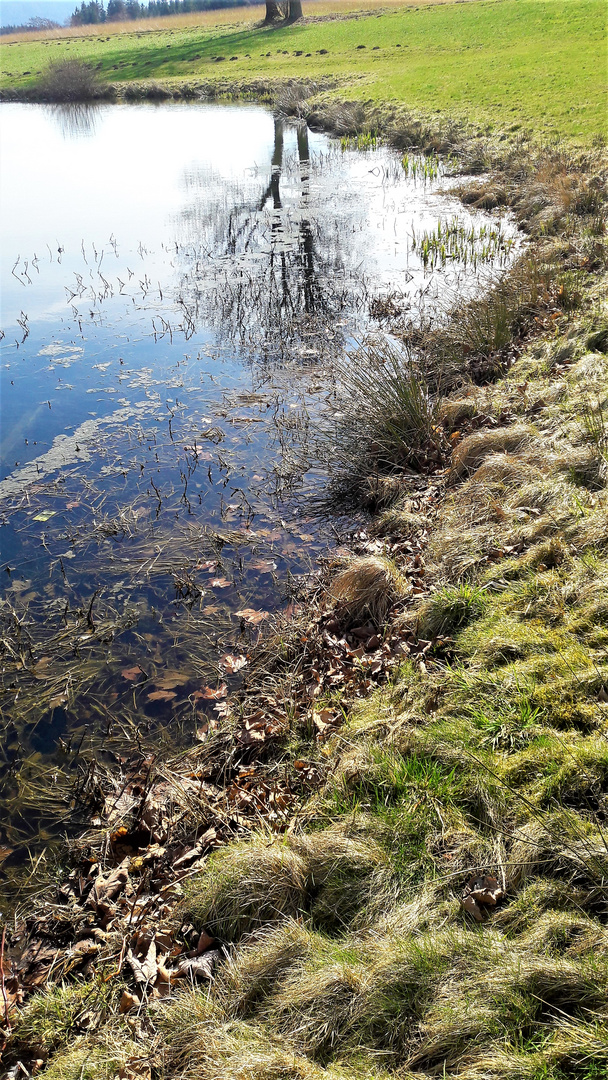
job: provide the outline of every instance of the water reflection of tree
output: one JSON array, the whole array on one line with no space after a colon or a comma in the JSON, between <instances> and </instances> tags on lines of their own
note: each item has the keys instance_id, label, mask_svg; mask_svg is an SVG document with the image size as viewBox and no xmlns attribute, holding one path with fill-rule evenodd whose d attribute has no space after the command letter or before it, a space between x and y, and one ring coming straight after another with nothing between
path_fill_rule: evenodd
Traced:
<instances>
[{"instance_id":1,"label":"water reflection of tree","mask_svg":"<svg viewBox=\"0 0 608 1080\"><path fill-rule=\"evenodd\" d=\"M258 197L235 184L223 187L219 194L196 199L183 216L188 239L180 258L183 271L181 286L183 302L196 308L196 317L218 328L224 338L264 355L280 357L295 353L311 355L338 342L337 318L353 301L346 277L341 235L330 203L312 205L310 186L311 158L306 125L297 127L297 156L291 160L285 152L285 133L283 121L275 117L270 174Z\"/></svg>"},{"instance_id":2,"label":"water reflection of tree","mask_svg":"<svg viewBox=\"0 0 608 1080\"><path fill-rule=\"evenodd\" d=\"M64 138L69 139L83 137L89 137L96 134L101 111L99 105L83 102L72 102L70 103L52 104L45 106L46 110L57 123Z\"/></svg>"}]
</instances>

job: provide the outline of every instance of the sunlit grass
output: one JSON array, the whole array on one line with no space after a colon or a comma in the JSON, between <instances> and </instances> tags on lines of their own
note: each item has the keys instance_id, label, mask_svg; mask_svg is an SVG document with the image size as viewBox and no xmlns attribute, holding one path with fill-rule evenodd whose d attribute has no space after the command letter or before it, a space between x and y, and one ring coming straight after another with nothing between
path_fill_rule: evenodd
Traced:
<instances>
[{"instance_id":1,"label":"sunlit grass","mask_svg":"<svg viewBox=\"0 0 608 1080\"><path fill-rule=\"evenodd\" d=\"M147 31L168 31L196 27L212 28L218 26L252 26L265 18L265 4L252 4L246 6L179 14L140 20L107 22L100 27L89 24L35 32L18 33L3 36L3 44L15 42L30 42L36 40L101 37L138 34ZM306 0L305 19L361 12L379 11L417 6L418 0ZM447 0L425 0L426 4L443 4ZM457 0L460 2L474 2L474 0ZM458 1L448 0L453 3Z\"/></svg>"},{"instance_id":2,"label":"sunlit grass","mask_svg":"<svg viewBox=\"0 0 608 1080\"><path fill-rule=\"evenodd\" d=\"M77 56L94 64L103 80L188 79L222 80L224 90L253 78L271 82L284 78L338 79L341 93L348 82L348 98L404 102L411 106L468 118L505 130L528 128L539 134L589 140L605 129L605 34L603 5L597 0L522 0L515 4L485 2L404 5L371 16L309 22L273 29L259 27L260 8L163 19L157 29L148 21L104 26L102 33L83 28L42 38L7 42L3 50L0 86L30 87L52 58ZM328 14L329 4L308 5L308 16ZM346 4L333 10L347 12Z\"/></svg>"}]
</instances>

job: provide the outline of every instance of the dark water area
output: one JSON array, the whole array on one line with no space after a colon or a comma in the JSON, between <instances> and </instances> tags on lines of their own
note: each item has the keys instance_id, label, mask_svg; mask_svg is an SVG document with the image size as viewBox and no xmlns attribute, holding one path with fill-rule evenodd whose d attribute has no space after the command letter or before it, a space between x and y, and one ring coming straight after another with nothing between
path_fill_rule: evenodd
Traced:
<instances>
[{"instance_id":1,"label":"dark water area","mask_svg":"<svg viewBox=\"0 0 608 1080\"><path fill-rule=\"evenodd\" d=\"M469 211L446 193L443 168L401 159L385 147L361 151L276 119L262 108L208 105L65 107L2 104L2 327L0 471L0 869L8 893L63 832L80 827L70 808L69 787L84 761L120 753L131 743L186 745L217 716L227 691L239 683L248 651L273 614L292 603L293 589L338 542L349 523L321 520L309 507L326 480L307 452L309 433L318 413L332 409L332 363L380 328L373 311L387 297L412 319L479 285L479 260L495 271L511 258L512 226ZM453 237L448 257L441 243L446 229Z\"/></svg>"}]
</instances>

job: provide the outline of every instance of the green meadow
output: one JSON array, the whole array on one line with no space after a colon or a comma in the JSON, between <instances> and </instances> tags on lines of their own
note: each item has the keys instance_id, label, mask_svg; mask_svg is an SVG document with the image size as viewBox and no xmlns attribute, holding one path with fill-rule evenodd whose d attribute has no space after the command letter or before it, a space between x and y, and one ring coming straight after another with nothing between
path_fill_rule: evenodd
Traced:
<instances>
[{"instance_id":1,"label":"green meadow","mask_svg":"<svg viewBox=\"0 0 608 1080\"><path fill-rule=\"evenodd\" d=\"M419 109L471 119L500 130L531 129L539 135L586 142L606 130L606 8L603 0L496 0L492 2L455 3L393 9L371 15L268 28L247 21L239 24L146 30L141 22L131 33L73 36L66 34L35 41L22 40L2 46L0 87L29 88L51 60L77 56L97 66L101 79L113 82L148 79L215 79L241 81L256 77L270 81L296 77L311 79L337 77L340 96L369 101L398 101Z\"/></svg>"}]
</instances>

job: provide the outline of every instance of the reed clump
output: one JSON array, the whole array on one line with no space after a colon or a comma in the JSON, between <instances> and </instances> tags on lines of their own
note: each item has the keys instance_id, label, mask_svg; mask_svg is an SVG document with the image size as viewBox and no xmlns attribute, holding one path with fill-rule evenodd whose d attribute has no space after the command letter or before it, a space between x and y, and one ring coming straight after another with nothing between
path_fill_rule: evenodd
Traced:
<instances>
[{"instance_id":1,"label":"reed clump","mask_svg":"<svg viewBox=\"0 0 608 1080\"><path fill-rule=\"evenodd\" d=\"M101 86L97 73L93 67L75 58L52 61L39 80L37 89L41 99L45 101L61 103L92 101L103 95L107 90Z\"/></svg>"},{"instance_id":2,"label":"reed clump","mask_svg":"<svg viewBox=\"0 0 608 1080\"><path fill-rule=\"evenodd\" d=\"M445 447L442 430L438 423L438 404L413 353L405 346L402 350L384 338L368 344L338 367L336 404L331 416L327 418L319 435L317 451L330 471L332 492L338 500L360 502L365 491L375 500L376 477L383 478L407 470L419 471L440 464Z\"/></svg>"}]
</instances>

